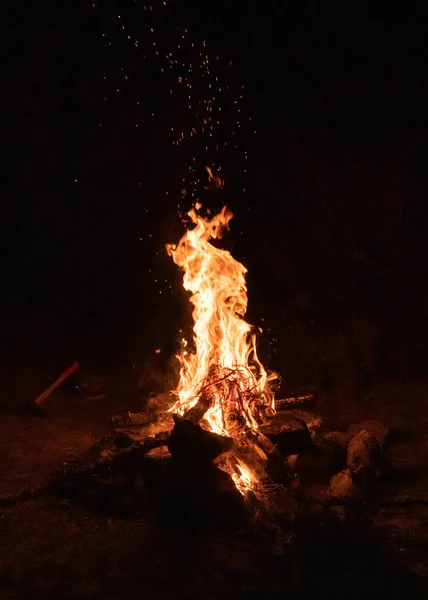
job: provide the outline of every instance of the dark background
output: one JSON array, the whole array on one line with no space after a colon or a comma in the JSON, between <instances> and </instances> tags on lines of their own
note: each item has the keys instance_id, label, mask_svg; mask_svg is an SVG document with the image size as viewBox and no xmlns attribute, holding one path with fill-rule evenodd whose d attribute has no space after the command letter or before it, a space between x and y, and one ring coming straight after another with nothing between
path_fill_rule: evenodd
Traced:
<instances>
[{"instance_id":1,"label":"dark background","mask_svg":"<svg viewBox=\"0 0 428 600\"><path fill-rule=\"evenodd\" d=\"M263 326L262 358L269 368L278 369L288 384L318 384L328 388L350 379L362 390L368 390L376 378L399 374L422 377L427 359L428 297L426 251L426 115L427 13L407 3L404 14L365 15L357 3L311 3L268 1L251 6L242 2L197 3L175 0L167 9L168 17L152 15L166 47L175 25L185 26L196 39L207 39L211 52L234 64L221 75L233 86L246 84L242 108L245 123L239 135L239 146L249 152L244 174L242 151L223 155L227 185L222 195L205 193L204 202L213 209L229 203L235 215L225 245L249 268L249 321ZM144 40L147 28L146 15L131 2L77 2L68 3L47 2L28 8L13 6L7 14L5 78L3 93L6 155L2 215L4 250L2 329L6 370L12 374L41 355L51 368L60 369L76 358L95 368L153 360L163 369L174 349L180 326L186 322L186 301L176 269L164 252L164 242L177 241L183 230L177 208L180 195L180 179L193 150L172 147L169 127L183 123L187 115L167 97L167 88L150 57L145 60L116 24L119 10L131 34ZM159 118L149 117L155 108Z\"/></svg>"}]
</instances>

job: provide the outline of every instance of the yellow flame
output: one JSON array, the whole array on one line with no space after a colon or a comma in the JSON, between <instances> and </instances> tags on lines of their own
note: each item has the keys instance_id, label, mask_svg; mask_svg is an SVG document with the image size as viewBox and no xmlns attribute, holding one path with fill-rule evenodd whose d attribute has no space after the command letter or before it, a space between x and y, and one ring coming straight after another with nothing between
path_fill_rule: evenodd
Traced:
<instances>
[{"instance_id":1,"label":"yellow flame","mask_svg":"<svg viewBox=\"0 0 428 600\"><path fill-rule=\"evenodd\" d=\"M269 388L267 374L257 355L256 346L256 337L251 326L244 319L247 308L247 289L245 279L247 269L227 251L213 246L209 240L220 239L229 226L229 222L233 216L227 206L211 219L203 218L198 212L201 205L197 205L188 214L195 228L187 231L177 245L167 245L167 252L184 272L183 281L184 288L192 293L190 300L194 307L193 312L194 325L193 330L194 351L190 352L184 341L179 357L181 363L180 380L177 389L178 399L171 411L182 414L194 406L203 392L210 396L210 406L205 415L208 428L217 433L233 437L249 428L256 429L259 407L274 407L274 400ZM241 474L244 479L245 467L241 466Z\"/></svg>"},{"instance_id":2,"label":"yellow flame","mask_svg":"<svg viewBox=\"0 0 428 600\"><path fill-rule=\"evenodd\" d=\"M253 489L258 480L255 477L252 473L242 462L238 461L236 468L240 473L233 472L231 476L236 486L241 493L245 495L245 493Z\"/></svg>"}]
</instances>

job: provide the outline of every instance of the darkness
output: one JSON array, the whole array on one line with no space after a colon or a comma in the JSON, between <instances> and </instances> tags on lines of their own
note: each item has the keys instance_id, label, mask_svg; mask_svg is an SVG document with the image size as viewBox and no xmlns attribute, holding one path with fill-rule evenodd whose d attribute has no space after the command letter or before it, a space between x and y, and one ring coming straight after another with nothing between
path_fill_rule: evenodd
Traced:
<instances>
[{"instance_id":1,"label":"darkness","mask_svg":"<svg viewBox=\"0 0 428 600\"><path fill-rule=\"evenodd\" d=\"M213 210L228 202L236 216L225 244L249 269L250 320L266 328L262 346L267 365L299 380L328 380L334 368L338 334L348 337L350 370L410 369L404 355L412 347L412 368L417 369L426 360L427 307L425 223L427 218L425 166L426 144L426 23L416 9L379 19L363 14L356 3L327 3L322 9L315 3L269 1L255 5L221 2L202 4L177 0L145 10L142 3L114 0L101 2L46 3L26 10L11 8L7 30L6 82L3 89L6 153L2 218L6 252L3 276L5 351L11 366L27 348L50 347L58 363L82 355L90 361L130 363L150 355L161 345L167 358L173 351L179 327L186 322L186 297L181 291L179 275L164 253L164 242L177 240L183 231L179 216L190 207L192 197L181 199L182 178L195 155L198 175L204 177L205 160L222 163L227 186L222 194L200 191L205 206ZM175 47L177 27L186 29L196 45L206 40L210 58L218 54L218 79L230 88L224 99L224 122L213 134L210 144L229 144L214 155L202 150L208 136L200 135L179 147L172 146L171 128L188 127L190 115L176 90L176 72L162 76L151 43L151 26L161 52ZM232 107L245 85L239 116ZM188 47L180 55L186 62L197 60ZM195 96L204 92L201 78ZM323 338L323 359L317 344ZM239 117L240 129L231 134ZM389 349L403 348L399 355Z\"/></svg>"},{"instance_id":2,"label":"darkness","mask_svg":"<svg viewBox=\"0 0 428 600\"><path fill-rule=\"evenodd\" d=\"M360 2L269 0L263 2L171 0L47 0L4 7L3 157L1 332L0 537L7 542L0 547L0 588L7 598L135 598L139 597L226 598L418 598L419 578L427 577L427 381L428 341L427 182L427 9L410 2L377 14L364 11ZM249 322L262 327L259 355L265 366L281 374L280 398L315 392L317 412L302 419L319 425L342 439L340 468L345 467L344 430L364 419L379 419L391 431L385 478L360 502L345 498L346 517L329 509L330 475L338 474L329 448L287 457L311 476L300 487L298 471L286 491L290 499L264 525L260 515L242 529L221 478L217 495L192 464L187 474L163 458L147 458L146 474L137 460L136 481L126 482L125 456L117 481L111 469L99 489L100 503L79 503L66 485L62 495L45 493L56 472L63 476L96 450L105 460L113 414L147 409L149 398L174 386L171 361L181 329L188 333L192 319L179 272L165 251L165 243L181 239L186 213L198 198L213 213L227 203L235 214L222 245L248 268ZM75 360L80 362L78 386L73 379L49 397L44 418L35 418L32 400ZM128 515L113 512L124 487L132 490ZM207 165L224 177L224 191L208 185ZM79 385L99 378L102 394ZM233 526L224 533L214 517L220 515ZM98 483L89 469L89 487ZM154 399L165 408L165 394Z\"/></svg>"}]
</instances>

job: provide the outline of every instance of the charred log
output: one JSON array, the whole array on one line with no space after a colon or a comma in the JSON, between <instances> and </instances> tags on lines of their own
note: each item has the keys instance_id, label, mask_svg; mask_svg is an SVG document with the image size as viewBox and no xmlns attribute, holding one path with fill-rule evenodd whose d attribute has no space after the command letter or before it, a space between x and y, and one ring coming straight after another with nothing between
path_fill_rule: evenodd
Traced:
<instances>
[{"instance_id":1,"label":"charred log","mask_svg":"<svg viewBox=\"0 0 428 600\"><path fill-rule=\"evenodd\" d=\"M315 394L306 394L308 395L291 397L283 399L275 399L275 410L278 412L299 408L311 406L315 403Z\"/></svg>"},{"instance_id":2,"label":"charred log","mask_svg":"<svg viewBox=\"0 0 428 600\"><path fill-rule=\"evenodd\" d=\"M212 432L207 431L201 428L198 423L195 424L191 419L187 418L188 412L185 417L181 417L174 415L175 426L168 441L168 449L174 459L179 462L197 464L213 462L222 453L231 449L233 444L233 440L226 436L222 436ZM199 414L195 411L193 414L195 417Z\"/></svg>"}]
</instances>

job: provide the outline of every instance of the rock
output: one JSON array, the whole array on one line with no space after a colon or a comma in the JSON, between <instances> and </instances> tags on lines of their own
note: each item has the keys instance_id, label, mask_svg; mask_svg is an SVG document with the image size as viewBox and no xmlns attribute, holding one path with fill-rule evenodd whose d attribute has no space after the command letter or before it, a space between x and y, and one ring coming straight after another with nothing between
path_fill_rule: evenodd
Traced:
<instances>
[{"instance_id":1,"label":"rock","mask_svg":"<svg viewBox=\"0 0 428 600\"><path fill-rule=\"evenodd\" d=\"M355 436L362 431L366 431L376 438L382 445L386 442L389 432L388 428L383 425L380 421L372 420L368 420L352 425L348 429L349 433Z\"/></svg>"},{"instance_id":2,"label":"rock","mask_svg":"<svg viewBox=\"0 0 428 600\"><path fill-rule=\"evenodd\" d=\"M358 486L354 482L352 478L351 472L348 468L331 477L329 487L330 497L343 500L356 500L361 497L361 492Z\"/></svg>"},{"instance_id":3,"label":"rock","mask_svg":"<svg viewBox=\"0 0 428 600\"><path fill-rule=\"evenodd\" d=\"M316 444L326 435L330 432L329 428L321 417L310 411L299 409L297 409L289 412L290 417L304 422L310 434L312 442Z\"/></svg>"},{"instance_id":4,"label":"rock","mask_svg":"<svg viewBox=\"0 0 428 600\"><path fill-rule=\"evenodd\" d=\"M330 431L322 435L312 436L311 435L314 446L321 452L325 465L324 471L330 474L334 473L345 466L346 462L348 445L352 435L347 433L343 433L338 431Z\"/></svg>"},{"instance_id":5,"label":"rock","mask_svg":"<svg viewBox=\"0 0 428 600\"><path fill-rule=\"evenodd\" d=\"M347 458L347 465L353 475L354 479L356 478L362 483L367 484L373 479L382 475L383 453L382 443L374 436L366 430L362 430L355 436L349 442Z\"/></svg>"},{"instance_id":6,"label":"rock","mask_svg":"<svg viewBox=\"0 0 428 600\"><path fill-rule=\"evenodd\" d=\"M315 415L311 413L303 413L301 418L305 421L307 427L312 437L317 437L322 436L328 433L329 429L321 417Z\"/></svg>"},{"instance_id":7,"label":"rock","mask_svg":"<svg viewBox=\"0 0 428 600\"><path fill-rule=\"evenodd\" d=\"M302 484L306 484L310 485L318 483L325 485L331 475L335 473L344 466L346 455L345 453L339 457L332 451L327 448L319 446L313 446L310 451L300 454L289 455L285 461L288 472L297 475Z\"/></svg>"},{"instance_id":8,"label":"rock","mask_svg":"<svg viewBox=\"0 0 428 600\"><path fill-rule=\"evenodd\" d=\"M336 431L331 431L322 436L322 440L324 444L333 449L340 450L346 453L349 443L353 436L351 433Z\"/></svg>"},{"instance_id":9,"label":"rock","mask_svg":"<svg viewBox=\"0 0 428 600\"><path fill-rule=\"evenodd\" d=\"M305 422L299 419L295 418L283 413L278 413L274 418L271 423L261 426L260 431L270 439L273 443L277 445L281 453L285 455L296 454L306 452L312 447L311 436Z\"/></svg>"}]
</instances>

